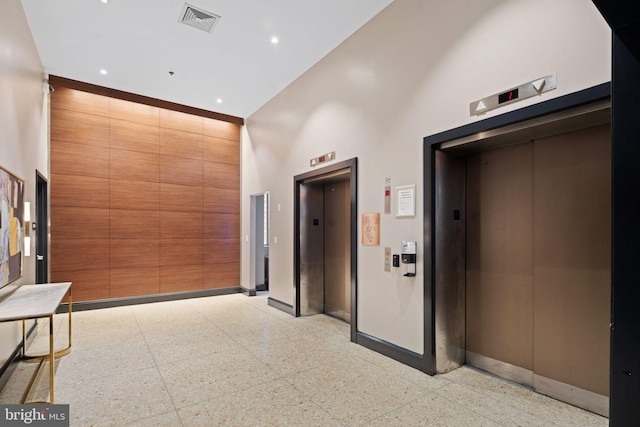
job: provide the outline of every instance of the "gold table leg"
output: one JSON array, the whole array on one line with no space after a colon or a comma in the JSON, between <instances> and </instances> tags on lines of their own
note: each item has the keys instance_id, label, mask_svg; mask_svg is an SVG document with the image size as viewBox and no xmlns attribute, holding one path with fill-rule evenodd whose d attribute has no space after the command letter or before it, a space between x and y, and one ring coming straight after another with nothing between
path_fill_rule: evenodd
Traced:
<instances>
[{"instance_id":1,"label":"gold table leg","mask_svg":"<svg viewBox=\"0 0 640 427\"><path fill-rule=\"evenodd\" d=\"M49 403L54 405L54 381L55 359L54 341L54 337L53 314L50 317L50 344L49 365L50 363L49 369L49 373L50 377L49 379L50 395L50 399Z\"/></svg>"},{"instance_id":2,"label":"gold table leg","mask_svg":"<svg viewBox=\"0 0 640 427\"><path fill-rule=\"evenodd\" d=\"M26 321L24 318L22 321L22 357L24 358L26 355Z\"/></svg>"},{"instance_id":3,"label":"gold table leg","mask_svg":"<svg viewBox=\"0 0 640 427\"><path fill-rule=\"evenodd\" d=\"M68 311L68 345L66 348L56 352L54 346L54 315L49 315L49 354L32 356L26 355L26 329L25 320L22 321L23 337L22 360L26 362L40 362L39 366L32 377L24 394L21 403L39 403L54 404L54 387L55 357L61 357L70 353L72 344L72 293L70 287L68 293L69 298ZM49 390L50 400L47 402L26 402L31 393L36 380L41 374L43 365L45 360L49 360Z\"/></svg>"}]
</instances>

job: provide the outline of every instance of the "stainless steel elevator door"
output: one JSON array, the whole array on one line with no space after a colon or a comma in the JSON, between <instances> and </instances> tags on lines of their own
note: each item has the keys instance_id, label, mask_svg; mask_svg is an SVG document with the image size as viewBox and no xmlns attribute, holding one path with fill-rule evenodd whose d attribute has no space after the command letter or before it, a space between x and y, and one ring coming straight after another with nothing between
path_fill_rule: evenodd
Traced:
<instances>
[{"instance_id":1,"label":"stainless steel elevator door","mask_svg":"<svg viewBox=\"0 0 640 427\"><path fill-rule=\"evenodd\" d=\"M351 319L350 257L350 205L351 197L349 180L343 180L338 182L331 182L324 185L324 218L325 222L324 231L324 313L341 319L349 323Z\"/></svg>"},{"instance_id":2,"label":"stainless steel elevator door","mask_svg":"<svg viewBox=\"0 0 640 427\"><path fill-rule=\"evenodd\" d=\"M486 358L496 365L500 363L531 374L530 385L544 393L553 394L548 385L580 389L601 396L608 396L609 360L611 213L611 141L609 124L537 140L529 143L473 155L467 158L466 327L467 352L475 357Z\"/></svg>"},{"instance_id":3,"label":"stainless steel elevator door","mask_svg":"<svg viewBox=\"0 0 640 427\"><path fill-rule=\"evenodd\" d=\"M300 315L305 316L323 313L324 271L324 196L322 183L313 182L300 185L300 294Z\"/></svg>"},{"instance_id":4,"label":"stainless steel elevator door","mask_svg":"<svg viewBox=\"0 0 640 427\"><path fill-rule=\"evenodd\" d=\"M342 175L300 184L300 314L304 316L324 313L351 323L351 194L349 177Z\"/></svg>"},{"instance_id":5,"label":"stainless steel elevator door","mask_svg":"<svg viewBox=\"0 0 640 427\"><path fill-rule=\"evenodd\" d=\"M443 373L456 369L465 363L465 246L466 237L465 180L466 161L464 157L450 155L442 151L436 151L434 161L435 173L434 180L435 196L434 200L435 214L434 242L435 252L434 266L435 280L435 293L437 300L435 307L435 327L436 373Z\"/></svg>"}]
</instances>

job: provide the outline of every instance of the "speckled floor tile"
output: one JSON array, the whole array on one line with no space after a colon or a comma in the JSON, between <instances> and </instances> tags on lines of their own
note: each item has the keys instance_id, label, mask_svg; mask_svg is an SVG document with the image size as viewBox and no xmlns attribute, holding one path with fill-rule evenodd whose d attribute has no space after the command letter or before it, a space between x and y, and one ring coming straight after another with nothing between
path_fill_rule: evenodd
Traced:
<instances>
[{"instance_id":1,"label":"speckled floor tile","mask_svg":"<svg viewBox=\"0 0 640 427\"><path fill-rule=\"evenodd\" d=\"M248 323L259 324L263 322L275 319L274 317L263 311L247 305L242 304L229 307L223 307L217 306L209 309L203 308L198 309L200 313L213 323L219 326L223 326L244 323Z\"/></svg>"},{"instance_id":2,"label":"speckled floor tile","mask_svg":"<svg viewBox=\"0 0 640 427\"><path fill-rule=\"evenodd\" d=\"M366 424L367 427L409 427L413 426L446 427L454 426L459 427L467 426L474 427L497 427L503 425L495 422L461 406L451 402L435 394L430 394L392 411Z\"/></svg>"},{"instance_id":3,"label":"speckled floor tile","mask_svg":"<svg viewBox=\"0 0 640 427\"><path fill-rule=\"evenodd\" d=\"M104 309L92 311L85 311L73 313L72 318L72 348L74 349L98 347L103 346L126 345L139 339L140 330L132 313L127 307L119 307L112 309ZM67 324L63 324L58 330L55 338L57 347L65 346L68 342L68 328Z\"/></svg>"},{"instance_id":4,"label":"speckled floor tile","mask_svg":"<svg viewBox=\"0 0 640 427\"><path fill-rule=\"evenodd\" d=\"M252 301L255 300L250 306L267 314L272 317L277 318L283 320L288 320L292 318L291 314L285 312L280 310L275 309L272 307L268 306L268 302L266 298L257 297L255 298L250 298Z\"/></svg>"},{"instance_id":5,"label":"speckled floor tile","mask_svg":"<svg viewBox=\"0 0 640 427\"><path fill-rule=\"evenodd\" d=\"M207 298L199 298L201 299L194 300L190 302L191 310L211 319L220 316L229 316L234 311L249 313L255 310L255 308L242 303L236 300L230 299L215 301L215 299ZM220 298L227 297L225 296L221 296Z\"/></svg>"},{"instance_id":6,"label":"speckled floor tile","mask_svg":"<svg viewBox=\"0 0 640 427\"><path fill-rule=\"evenodd\" d=\"M535 392L528 388L485 373L470 367L462 367L442 376L449 380L469 387L488 397L510 405L524 412L544 420L551 424L556 424L566 426L608 426L608 418L592 413Z\"/></svg>"},{"instance_id":7,"label":"speckled floor tile","mask_svg":"<svg viewBox=\"0 0 640 427\"><path fill-rule=\"evenodd\" d=\"M297 317L289 317L287 321L307 332L311 335L326 336L338 335L348 340L350 339L350 325L342 321L326 315L313 315L315 316Z\"/></svg>"},{"instance_id":8,"label":"speckled floor tile","mask_svg":"<svg viewBox=\"0 0 640 427\"><path fill-rule=\"evenodd\" d=\"M337 328L333 325L320 322L313 318L317 316L305 317L301 317L295 318L287 314L288 318L283 318L283 320L287 322L302 334L314 337L321 339L334 338L345 342L349 342L349 335L345 335L342 328Z\"/></svg>"},{"instance_id":9,"label":"speckled floor tile","mask_svg":"<svg viewBox=\"0 0 640 427\"><path fill-rule=\"evenodd\" d=\"M159 322L170 321L176 321L181 319L186 315L191 314L195 314L191 304L185 300L159 302L146 304L134 305L130 306L132 312L136 319Z\"/></svg>"},{"instance_id":10,"label":"speckled floor tile","mask_svg":"<svg viewBox=\"0 0 640 427\"><path fill-rule=\"evenodd\" d=\"M431 376L417 369L400 363L379 353L373 351L367 348L348 341L330 339L327 345L337 345L342 349L352 356L379 367L406 380L421 386L429 390L435 390L451 382L441 375Z\"/></svg>"},{"instance_id":11,"label":"speckled floor tile","mask_svg":"<svg viewBox=\"0 0 640 427\"><path fill-rule=\"evenodd\" d=\"M119 326L113 326L106 324L104 329L97 331L81 331L75 328L72 333L72 348L90 348L108 346L118 346L125 347L139 340L140 330L135 325ZM64 334L60 334L60 342L63 343L67 342Z\"/></svg>"},{"instance_id":12,"label":"speckled floor tile","mask_svg":"<svg viewBox=\"0 0 640 427\"><path fill-rule=\"evenodd\" d=\"M57 387L57 403L70 403L71 426L121 426L131 422L143 420L156 415L166 413L174 408L163 381L156 368L151 368L102 378L98 381L80 382L74 383L70 380L63 386Z\"/></svg>"},{"instance_id":13,"label":"speckled floor tile","mask_svg":"<svg viewBox=\"0 0 640 427\"><path fill-rule=\"evenodd\" d=\"M369 364L364 365L357 362L349 362L326 365L317 370L311 370L284 377L287 381L328 412L337 418L345 425L359 425L376 418L391 410L404 405L426 394L426 389L404 380L388 372Z\"/></svg>"},{"instance_id":14,"label":"speckled floor tile","mask_svg":"<svg viewBox=\"0 0 640 427\"><path fill-rule=\"evenodd\" d=\"M153 416L139 420L134 421L126 424L122 427L175 427L182 426L181 420L176 410L172 410L166 413Z\"/></svg>"},{"instance_id":15,"label":"speckled floor tile","mask_svg":"<svg viewBox=\"0 0 640 427\"><path fill-rule=\"evenodd\" d=\"M513 406L498 400L480 391L467 386L455 383L450 384L435 391L437 395L452 402L457 403L483 416L491 419L503 425L516 426L534 426L545 427L553 424L544 419L520 410Z\"/></svg>"},{"instance_id":16,"label":"speckled floor tile","mask_svg":"<svg viewBox=\"0 0 640 427\"><path fill-rule=\"evenodd\" d=\"M168 340L166 336L154 334L150 336L145 332L145 340L156 362L160 364L165 364L169 362L207 356L239 348L239 344L226 333L216 328L210 328L200 332L188 333L177 335Z\"/></svg>"},{"instance_id":17,"label":"speckled floor tile","mask_svg":"<svg viewBox=\"0 0 640 427\"><path fill-rule=\"evenodd\" d=\"M252 388L243 393L235 393L179 409L179 414L185 427L190 426L326 426L342 426L337 420L310 400L302 395L290 385L283 381L279 380ZM246 399L247 395L254 396L248 405Z\"/></svg>"},{"instance_id":18,"label":"speckled floor tile","mask_svg":"<svg viewBox=\"0 0 640 427\"><path fill-rule=\"evenodd\" d=\"M267 318L257 322L231 323L218 325L219 327L233 337L236 341L242 345L271 341L275 341L287 339L301 335L295 328L283 321L271 318Z\"/></svg>"},{"instance_id":19,"label":"speckled floor tile","mask_svg":"<svg viewBox=\"0 0 640 427\"><path fill-rule=\"evenodd\" d=\"M49 364L46 360L42 365L39 375L35 375L40 365L39 361L35 363L21 361L16 363L16 367L11 376L0 393L0 402L7 403L19 404L25 395L29 382L33 379L33 383L30 394L26 397L28 402L50 401L49 388ZM55 362L55 370L54 377L57 382L57 375L60 359Z\"/></svg>"},{"instance_id":20,"label":"speckled floor tile","mask_svg":"<svg viewBox=\"0 0 640 427\"><path fill-rule=\"evenodd\" d=\"M155 368L155 362L150 351L141 334L140 333L138 339L124 346L117 345L74 349L67 355L59 359L59 364L57 374L60 386L67 385L72 386L76 382L98 381L103 378L150 368Z\"/></svg>"},{"instance_id":21,"label":"speckled floor tile","mask_svg":"<svg viewBox=\"0 0 640 427\"><path fill-rule=\"evenodd\" d=\"M20 400L25 391L28 384L38 368L38 363L13 362L16 363L15 368L0 394L0 399L2 399L3 403L20 403Z\"/></svg>"},{"instance_id":22,"label":"speckled floor tile","mask_svg":"<svg viewBox=\"0 0 640 427\"><path fill-rule=\"evenodd\" d=\"M0 404L19 404L21 400L22 394L17 395L13 395L6 393L0 393Z\"/></svg>"},{"instance_id":23,"label":"speckled floor tile","mask_svg":"<svg viewBox=\"0 0 640 427\"><path fill-rule=\"evenodd\" d=\"M606 426L607 419L536 393L529 389L466 367L434 378L350 341L350 325L325 315L296 318L268 306L265 294L250 298L241 294L79 312L73 313L73 348L71 354L56 362L56 403L71 404L71 426L211 426L276 425L467 426ZM18 403L36 365L19 363L0 393L0 403ZM48 322L40 322L29 350L48 350ZM66 343L66 315L55 317L54 328L57 349ZM47 398L48 378L46 372L38 385L36 397Z\"/></svg>"},{"instance_id":24,"label":"speckled floor tile","mask_svg":"<svg viewBox=\"0 0 640 427\"><path fill-rule=\"evenodd\" d=\"M348 361L350 356L347 352L325 345L312 337L299 335L290 339L275 341L269 341L245 346L250 352L280 375L284 376L312 369L318 369L324 365L344 362Z\"/></svg>"},{"instance_id":25,"label":"speckled floor tile","mask_svg":"<svg viewBox=\"0 0 640 427\"><path fill-rule=\"evenodd\" d=\"M171 337L188 333L192 333L204 331L214 328L214 325L204 316L193 310L188 310L189 306L184 306L175 312L171 313L162 313L145 311L143 312L134 311L137 324L142 332L147 336L152 336Z\"/></svg>"},{"instance_id":26,"label":"speckled floor tile","mask_svg":"<svg viewBox=\"0 0 640 427\"><path fill-rule=\"evenodd\" d=\"M179 408L205 400L250 388L280 378L277 374L244 349L238 349L212 355L207 357L177 361L159 365L159 370L165 382L174 404Z\"/></svg>"},{"instance_id":27,"label":"speckled floor tile","mask_svg":"<svg viewBox=\"0 0 640 427\"><path fill-rule=\"evenodd\" d=\"M553 422L560 426L567 427L605 427L609 425L609 419L604 417L564 403L549 397L532 392L533 397L515 402L511 404L528 413L542 418L549 422Z\"/></svg>"},{"instance_id":28,"label":"speckled floor tile","mask_svg":"<svg viewBox=\"0 0 640 427\"><path fill-rule=\"evenodd\" d=\"M385 357L385 361L379 360L379 363L372 363L375 365L403 379L413 383L431 391L436 390L451 383L440 375L432 376L428 375L412 367L402 364L397 363L397 362Z\"/></svg>"}]
</instances>

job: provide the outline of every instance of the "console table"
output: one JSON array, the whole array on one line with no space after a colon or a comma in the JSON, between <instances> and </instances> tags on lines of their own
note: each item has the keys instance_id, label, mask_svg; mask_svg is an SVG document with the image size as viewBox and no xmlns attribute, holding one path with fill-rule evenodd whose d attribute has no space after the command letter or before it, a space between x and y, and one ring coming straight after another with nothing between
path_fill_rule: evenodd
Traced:
<instances>
[{"instance_id":1,"label":"console table","mask_svg":"<svg viewBox=\"0 0 640 427\"><path fill-rule=\"evenodd\" d=\"M0 302L0 322L22 321L22 360L29 362L39 362L40 364L33 376L23 397L21 403L41 403L54 404L54 382L55 358L64 356L71 351L72 336L71 331L72 298L71 289L71 281L63 283L55 283L31 285L22 285L16 291ZM49 317L49 353L42 355L28 355L26 351L26 320ZM56 352L54 348L54 316L60 304L68 292L68 346ZM31 393L31 389L40 374L45 361L49 361L49 394L50 400L46 402L26 402Z\"/></svg>"}]
</instances>

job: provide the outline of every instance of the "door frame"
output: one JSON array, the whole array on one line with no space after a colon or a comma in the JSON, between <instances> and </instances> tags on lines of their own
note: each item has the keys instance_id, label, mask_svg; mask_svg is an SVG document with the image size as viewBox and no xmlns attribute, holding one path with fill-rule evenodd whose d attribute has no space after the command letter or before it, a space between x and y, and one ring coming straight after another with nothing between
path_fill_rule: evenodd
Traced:
<instances>
[{"instance_id":1,"label":"door frame","mask_svg":"<svg viewBox=\"0 0 640 427\"><path fill-rule=\"evenodd\" d=\"M43 174L36 170L36 192L35 225L36 229L35 238L36 255L35 268L35 276L37 284L49 282L49 230L48 181Z\"/></svg>"},{"instance_id":2,"label":"door frame","mask_svg":"<svg viewBox=\"0 0 640 427\"><path fill-rule=\"evenodd\" d=\"M264 247L264 242L258 242L256 234L258 223L264 223L265 219L264 210L264 204L268 204L269 191L262 193L258 193L250 195L250 264L250 270L249 287L248 291L250 296L255 296L258 290L258 284L256 281L256 275L258 258L257 255L258 248L261 243ZM263 197L263 208L261 212L258 212L257 205L257 200L259 197ZM270 212L267 211L267 227L263 231L263 241L265 232L269 236L268 230L269 226L270 218L269 219ZM265 270L265 280L268 281L268 272ZM265 282L264 286L268 286Z\"/></svg>"},{"instance_id":3,"label":"door frame","mask_svg":"<svg viewBox=\"0 0 640 427\"><path fill-rule=\"evenodd\" d=\"M357 331L357 229L357 220L358 216L357 203L357 158L353 158L348 160L343 161L315 170L294 176L294 290L294 316L300 317L300 272L301 256L300 233L300 209L301 205L300 194L300 187L306 180L320 178L324 175L332 174L339 171L348 170L350 186L350 206L351 210L350 215L350 246L351 250L350 257L351 317L351 341L356 343Z\"/></svg>"}]
</instances>

